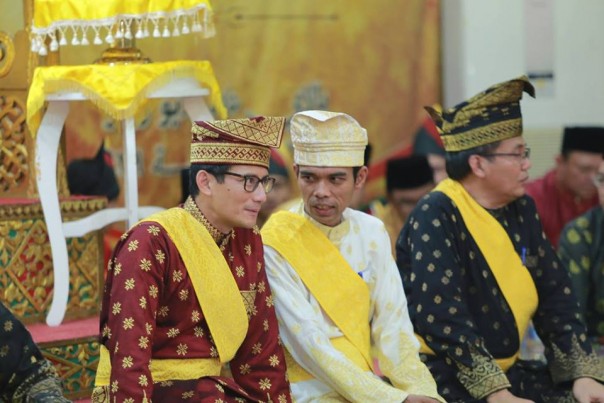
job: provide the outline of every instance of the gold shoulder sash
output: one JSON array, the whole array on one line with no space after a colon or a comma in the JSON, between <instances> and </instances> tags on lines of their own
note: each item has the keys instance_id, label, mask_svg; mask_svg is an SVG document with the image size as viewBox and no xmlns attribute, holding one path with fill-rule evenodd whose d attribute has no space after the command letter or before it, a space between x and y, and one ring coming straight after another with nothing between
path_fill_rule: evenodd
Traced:
<instances>
[{"instance_id":1,"label":"gold shoulder sash","mask_svg":"<svg viewBox=\"0 0 604 403\"><path fill-rule=\"evenodd\" d=\"M273 214L262 229L263 242L279 252L294 268L306 286L317 300L325 312L353 346L354 352L347 348L341 346L342 340L332 344L363 369L371 370L372 362L370 353L369 304L370 300L369 289L363 280L350 266L338 250L320 230L304 217L288 211L282 211Z\"/></svg>"},{"instance_id":2,"label":"gold shoulder sash","mask_svg":"<svg viewBox=\"0 0 604 403\"><path fill-rule=\"evenodd\" d=\"M459 209L465 224L484 257L503 295L510 307L515 319L519 332L518 336L520 343L538 304L538 296L533 279L516 252L508 235L498 221L493 217L470 196L459 182L448 179L441 182L433 191L440 191L449 197ZM496 360L500 367L505 371L514 364L518 357L519 351L511 357ZM422 353L425 346L426 343L422 343Z\"/></svg>"},{"instance_id":3,"label":"gold shoulder sash","mask_svg":"<svg viewBox=\"0 0 604 403\"><path fill-rule=\"evenodd\" d=\"M152 360L151 371L154 381L160 381L174 379L194 379L204 376L218 375L220 371L220 364L231 360L244 340L248 329L248 319L240 292L222 253L204 226L182 208L172 208L155 214L140 222L157 222L165 229L178 250L184 262L196 295L218 351L219 359L159 360ZM109 385L111 366L109 353L105 346L101 346L101 353L95 382L97 386Z\"/></svg>"},{"instance_id":4,"label":"gold shoulder sash","mask_svg":"<svg viewBox=\"0 0 604 403\"><path fill-rule=\"evenodd\" d=\"M185 264L188 273L191 278L194 290L218 352L220 360L224 364L232 359L241 345L248 331L248 319L240 291L234 279L230 269L221 251L205 227L189 213L181 208L173 208L155 214L140 222L157 222L165 229L177 248Z\"/></svg>"}]
</instances>

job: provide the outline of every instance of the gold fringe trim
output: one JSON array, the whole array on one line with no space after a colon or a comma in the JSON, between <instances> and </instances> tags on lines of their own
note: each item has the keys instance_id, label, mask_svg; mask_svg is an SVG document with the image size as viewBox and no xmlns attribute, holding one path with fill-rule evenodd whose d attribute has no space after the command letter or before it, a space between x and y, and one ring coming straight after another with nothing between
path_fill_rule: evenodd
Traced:
<instances>
[{"instance_id":1,"label":"gold fringe trim","mask_svg":"<svg viewBox=\"0 0 604 403\"><path fill-rule=\"evenodd\" d=\"M211 106L214 106L218 119L226 119L227 111L222 101L222 95L210 64L205 65L205 72L201 73L198 67L190 65L180 66L166 72L153 79L136 94L126 108L122 109L116 108L113 103L104 97L100 96L97 90L72 79L50 79L45 81L43 89L44 97L28 99L27 121L33 139L35 140L41 119L36 119L35 115L39 113L43 106L47 95L64 91L80 92L97 107L112 118L118 120L123 120L134 116L141 106L148 101L147 95L165 86L176 78L195 78L202 86L210 91L209 97ZM206 78L212 76L212 81Z\"/></svg>"}]
</instances>

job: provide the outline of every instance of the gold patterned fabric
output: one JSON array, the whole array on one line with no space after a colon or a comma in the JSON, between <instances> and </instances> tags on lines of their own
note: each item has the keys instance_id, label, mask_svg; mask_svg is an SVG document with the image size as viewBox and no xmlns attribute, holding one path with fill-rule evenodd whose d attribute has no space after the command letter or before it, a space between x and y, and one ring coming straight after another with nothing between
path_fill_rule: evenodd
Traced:
<instances>
[{"instance_id":1,"label":"gold patterned fabric","mask_svg":"<svg viewBox=\"0 0 604 403\"><path fill-rule=\"evenodd\" d=\"M267 272L275 297L281 337L291 357L307 374L296 372L292 380L292 393L296 401L305 402L341 401L360 402L402 402L411 394L429 396L439 401L444 401L436 391L436 385L426 366L420 360L418 354L419 345L413 334L405 297L392 255L388 236L381 221L369 215L350 209L344 210L343 221L335 227L323 226L305 214L303 204L299 203L290 209L289 215L270 217L262 231L271 227L271 238L295 243L298 256L312 256L309 270L316 271L313 275L325 284L306 285L307 278L302 278L284 255L269 245L265 245ZM341 329L337 323L343 317L355 318L356 312L345 312L359 310L369 302L369 314L359 320L358 327L369 326L371 359L382 370L379 376L369 368L358 348L354 348L357 358L350 356L351 351L341 353L347 346L339 342L350 329ZM345 260L352 276L358 276L369 290L369 301L360 301L360 295L351 295L331 275L326 278L320 277L326 267L337 265L341 258ZM307 243L309 236L302 233L308 224L315 226L322 236ZM331 319L331 307L323 308L325 292L331 292L329 304L340 312L340 318ZM334 247L316 247L317 242L326 238ZM299 215L298 220L287 221L292 212ZM340 256L323 252L333 248ZM272 229L271 221L276 217L281 217ZM298 226L299 220L308 220L307 225ZM318 288L323 295L314 295Z\"/></svg>"},{"instance_id":2,"label":"gold patterned fabric","mask_svg":"<svg viewBox=\"0 0 604 403\"><path fill-rule=\"evenodd\" d=\"M170 0L124 1L68 0L34 0L34 17L31 29L31 50L43 56L49 51L57 51L61 45L100 45L104 43L111 45L118 39L179 36L182 34L197 33L205 37L213 36L215 32L212 17L212 8L209 0Z\"/></svg>"},{"instance_id":3,"label":"gold patterned fabric","mask_svg":"<svg viewBox=\"0 0 604 403\"><path fill-rule=\"evenodd\" d=\"M25 327L4 305L0 303L0 401L20 403L31 402L50 402L65 403L69 401L63 397L61 382L52 364L44 358Z\"/></svg>"},{"instance_id":4,"label":"gold patterned fabric","mask_svg":"<svg viewBox=\"0 0 604 403\"><path fill-rule=\"evenodd\" d=\"M203 87L209 90L209 103L216 111L217 117L226 118L226 109L223 104L220 89L210 61L172 61L145 64L133 64L121 65L117 68L109 65L51 66L39 67L35 69L27 100L27 123L34 138L39 126L45 101L47 95L68 91L80 92L106 114L116 119L124 119L132 116L148 102L147 95L177 78L193 78Z\"/></svg>"},{"instance_id":5,"label":"gold patterned fabric","mask_svg":"<svg viewBox=\"0 0 604 403\"><path fill-rule=\"evenodd\" d=\"M547 365L519 360L505 372L495 359L510 357L520 350L519 329L513 309L498 280L459 207L450 197L439 191L434 191L421 200L409 218L397 242L397 262L404 284L414 328L436 355L424 354L423 359L434 376L440 392L447 401L460 402L471 402L508 387L519 396L537 401L547 401L546 396L568 396L570 381L583 376L604 380L604 369L597 363L580 316L570 280L550 243L544 238L534 202L526 195L499 209L485 211L500 224L513 247L513 252L524 264L537 291L539 303L532 319L535 329L545 345ZM499 243L498 235L490 234L484 237L483 242ZM517 282L516 286L523 290L526 284ZM534 379L533 384L524 380ZM564 401L553 398L548 401Z\"/></svg>"},{"instance_id":6,"label":"gold patterned fabric","mask_svg":"<svg viewBox=\"0 0 604 403\"><path fill-rule=\"evenodd\" d=\"M333 167L355 167L364 165L364 153L368 140L367 131L352 117L344 113L326 111L313 110L296 113L291 119L290 130L291 137L294 148L294 162L299 165Z\"/></svg>"},{"instance_id":7,"label":"gold patterned fabric","mask_svg":"<svg viewBox=\"0 0 604 403\"><path fill-rule=\"evenodd\" d=\"M259 165L268 168L270 159L270 148L278 148L281 143L285 121L284 117L268 117L261 116L247 119L234 119L211 121L198 121L193 123L191 130L192 134L191 155L190 160L191 164L230 164Z\"/></svg>"},{"instance_id":8,"label":"gold patterned fabric","mask_svg":"<svg viewBox=\"0 0 604 403\"><path fill-rule=\"evenodd\" d=\"M457 152L518 136L522 134L522 119L519 101L522 97L523 91L532 96L536 96L534 88L525 75L521 77L494 85L469 99L451 108L441 112L432 107L425 107L437 126L446 152Z\"/></svg>"},{"instance_id":9,"label":"gold patterned fabric","mask_svg":"<svg viewBox=\"0 0 604 403\"><path fill-rule=\"evenodd\" d=\"M133 227L120 239L110 260L100 320L102 345L107 349L111 370L107 384L96 387L93 402L131 401L180 401L185 395L195 402L209 396L226 401L265 401L290 402L289 385L286 379L284 354L279 340L273 300L264 269L263 248L258 229L235 229L222 249L207 232L207 241L181 252L172 239L176 232L185 231L179 238L205 226L195 205L188 204L178 213L167 229L155 221L144 221ZM200 254L211 259L221 259L233 284L238 301L233 302L234 308L225 307L223 297L225 274L216 272L204 258L192 260L188 257L205 248L209 249ZM227 360L233 377L219 376L213 363ZM200 298L199 291L208 289L207 295ZM233 338L229 337L229 325L233 325ZM207 279L198 272L206 270ZM184 218L183 214L190 214L193 218ZM216 323L216 314L223 314ZM152 373L161 373L156 380ZM247 330L241 334L243 324Z\"/></svg>"}]
</instances>

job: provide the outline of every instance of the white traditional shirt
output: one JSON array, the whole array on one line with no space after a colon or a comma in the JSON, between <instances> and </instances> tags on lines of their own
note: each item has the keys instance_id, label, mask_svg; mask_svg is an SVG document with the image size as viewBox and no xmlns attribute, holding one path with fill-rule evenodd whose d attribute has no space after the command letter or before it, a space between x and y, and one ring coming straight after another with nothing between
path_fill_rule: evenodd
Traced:
<instances>
[{"instance_id":1,"label":"white traditional shirt","mask_svg":"<svg viewBox=\"0 0 604 403\"><path fill-rule=\"evenodd\" d=\"M307 218L323 232L368 286L371 300L368 320L371 328L371 348L377 374L362 370L331 344L330 339L344 336L340 330L323 311L318 302L306 287L293 267L273 248L265 245L265 259L268 278L276 301L275 305L282 341L293 358L306 370L313 375L315 379L291 383L292 393L297 403L343 398L353 402L402 402L411 394L428 396L444 401L437 393L436 385L429 371L418 356L419 344L414 335L407 308L407 303L398 269L392 256L390 240L382 222L377 218L349 208L344 211L342 223L334 227L325 226L314 220L304 212L302 202L289 210ZM390 383L383 380L380 375L387 377ZM334 291L339 285L333 283Z\"/></svg>"}]
</instances>

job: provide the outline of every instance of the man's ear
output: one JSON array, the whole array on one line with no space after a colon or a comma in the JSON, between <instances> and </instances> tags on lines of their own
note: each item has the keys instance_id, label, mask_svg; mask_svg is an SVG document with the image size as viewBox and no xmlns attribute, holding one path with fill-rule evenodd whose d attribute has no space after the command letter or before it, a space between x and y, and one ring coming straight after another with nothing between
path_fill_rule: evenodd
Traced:
<instances>
[{"instance_id":1,"label":"man's ear","mask_svg":"<svg viewBox=\"0 0 604 403\"><path fill-rule=\"evenodd\" d=\"M293 170L296 177L298 177L299 170L299 166L297 164L293 164Z\"/></svg>"},{"instance_id":2,"label":"man's ear","mask_svg":"<svg viewBox=\"0 0 604 403\"><path fill-rule=\"evenodd\" d=\"M480 178L483 178L486 174L485 168L484 161L479 155L473 154L468 159L468 163L474 175Z\"/></svg>"},{"instance_id":3,"label":"man's ear","mask_svg":"<svg viewBox=\"0 0 604 403\"><path fill-rule=\"evenodd\" d=\"M215 183L215 178L205 170L201 170L197 172L195 180L200 192L205 195L211 195L212 191L212 185L214 181Z\"/></svg>"},{"instance_id":4,"label":"man's ear","mask_svg":"<svg viewBox=\"0 0 604 403\"><path fill-rule=\"evenodd\" d=\"M355 186L354 184L355 189L359 189L362 188L365 183L367 179L368 173L368 167L366 166L362 166L359 170L356 177L355 182Z\"/></svg>"}]
</instances>

